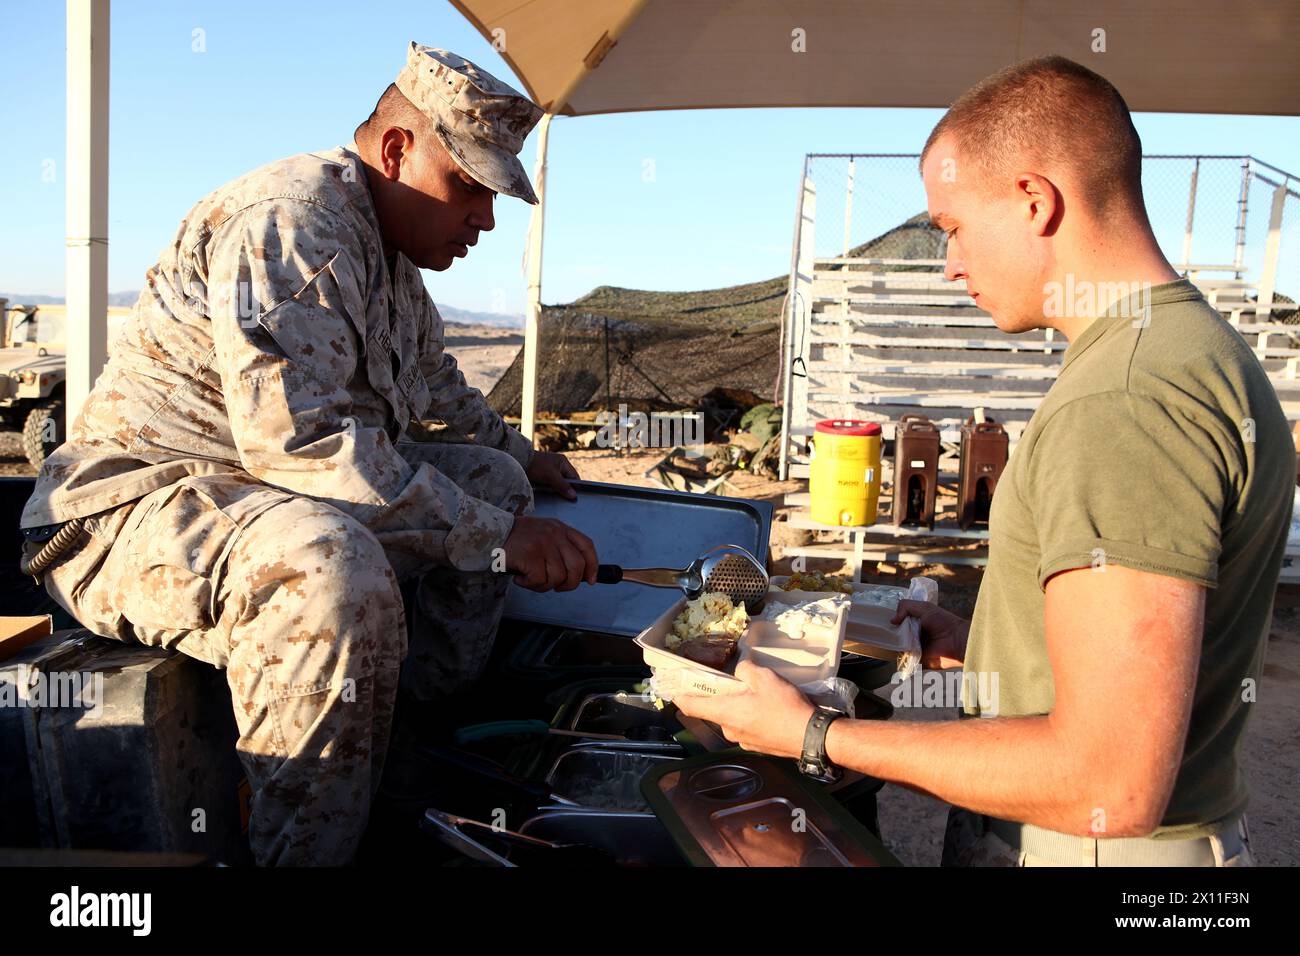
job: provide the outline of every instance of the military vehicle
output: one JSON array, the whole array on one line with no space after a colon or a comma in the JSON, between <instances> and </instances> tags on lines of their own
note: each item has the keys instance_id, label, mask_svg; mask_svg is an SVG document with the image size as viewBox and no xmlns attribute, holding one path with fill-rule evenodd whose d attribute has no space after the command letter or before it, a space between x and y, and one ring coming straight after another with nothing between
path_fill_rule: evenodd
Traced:
<instances>
[{"instance_id":1,"label":"military vehicle","mask_svg":"<svg viewBox=\"0 0 1300 956\"><path fill-rule=\"evenodd\" d=\"M37 305L8 306L7 300L0 300L0 427L22 431L24 453L34 468L39 469L46 457L65 439L65 392L66 368L65 321L59 312L41 312Z\"/></svg>"}]
</instances>

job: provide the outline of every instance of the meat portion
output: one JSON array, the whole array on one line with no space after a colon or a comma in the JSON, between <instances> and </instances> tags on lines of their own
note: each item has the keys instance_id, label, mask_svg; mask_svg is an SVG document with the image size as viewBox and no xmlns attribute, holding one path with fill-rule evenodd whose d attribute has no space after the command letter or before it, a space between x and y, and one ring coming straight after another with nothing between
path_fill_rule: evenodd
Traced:
<instances>
[{"instance_id":1,"label":"meat portion","mask_svg":"<svg viewBox=\"0 0 1300 956\"><path fill-rule=\"evenodd\" d=\"M715 669L723 670L736 654L738 643L735 638L723 635L702 635L681 642L676 649L676 653L690 660Z\"/></svg>"}]
</instances>

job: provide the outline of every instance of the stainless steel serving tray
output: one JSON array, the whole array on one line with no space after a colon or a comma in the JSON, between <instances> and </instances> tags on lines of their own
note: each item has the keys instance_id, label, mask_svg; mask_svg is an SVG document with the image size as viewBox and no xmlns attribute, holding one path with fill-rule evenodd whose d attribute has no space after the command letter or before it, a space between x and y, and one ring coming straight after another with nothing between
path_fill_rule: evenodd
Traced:
<instances>
[{"instance_id":1,"label":"stainless steel serving tray","mask_svg":"<svg viewBox=\"0 0 1300 956\"><path fill-rule=\"evenodd\" d=\"M652 809L668 829L684 856L696 866L736 866L865 867L898 865L898 861L840 805L809 780L795 772L790 761L739 751L730 753L705 755L651 769L642 780L642 792Z\"/></svg>"},{"instance_id":2,"label":"stainless steel serving tray","mask_svg":"<svg viewBox=\"0 0 1300 956\"><path fill-rule=\"evenodd\" d=\"M773 508L768 502L586 481L574 481L579 500L572 503L555 494L538 490L534 514L564 521L593 539L600 562L630 567L684 567L706 550L721 544L739 544L765 562L768 550ZM504 614L513 619L630 636L640 633L682 595L676 590L653 588L626 582L615 585L583 585L571 592L535 593L511 583Z\"/></svg>"}]
</instances>

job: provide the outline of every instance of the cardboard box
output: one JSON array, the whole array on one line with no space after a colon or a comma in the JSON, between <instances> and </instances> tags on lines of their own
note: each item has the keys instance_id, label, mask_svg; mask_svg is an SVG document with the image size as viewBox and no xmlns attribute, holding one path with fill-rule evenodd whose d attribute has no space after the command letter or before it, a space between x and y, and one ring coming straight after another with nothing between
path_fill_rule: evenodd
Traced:
<instances>
[{"instance_id":1,"label":"cardboard box","mask_svg":"<svg viewBox=\"0 0 1300 956\"><path fill-rule=\"evenodd\" d=\"M8 660L24 648L38 640L52 634L52 617L48 614L34 616L0 616L0 661Z\"/></svg>"}]
</instances>

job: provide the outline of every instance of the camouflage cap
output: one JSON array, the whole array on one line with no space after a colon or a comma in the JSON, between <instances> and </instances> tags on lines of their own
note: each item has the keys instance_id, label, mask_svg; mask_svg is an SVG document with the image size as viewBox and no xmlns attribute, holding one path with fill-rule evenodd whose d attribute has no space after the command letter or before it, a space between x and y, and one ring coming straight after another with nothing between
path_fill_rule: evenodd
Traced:
<instances>
[{"instance_id":1,"label":"camouflage cap","mask_svg":"<svg viewBox=\"0 0 1300 956\"><path fill-rule=\"evenodd\" d=\"M440 141L463 170L492 190L536 204L538 200L518 155L527 135L541 118L543 111L526 97L457 54L411 42L407 62L395 81L400 92L433 121Z\"/></svg>"}]
</instances>

